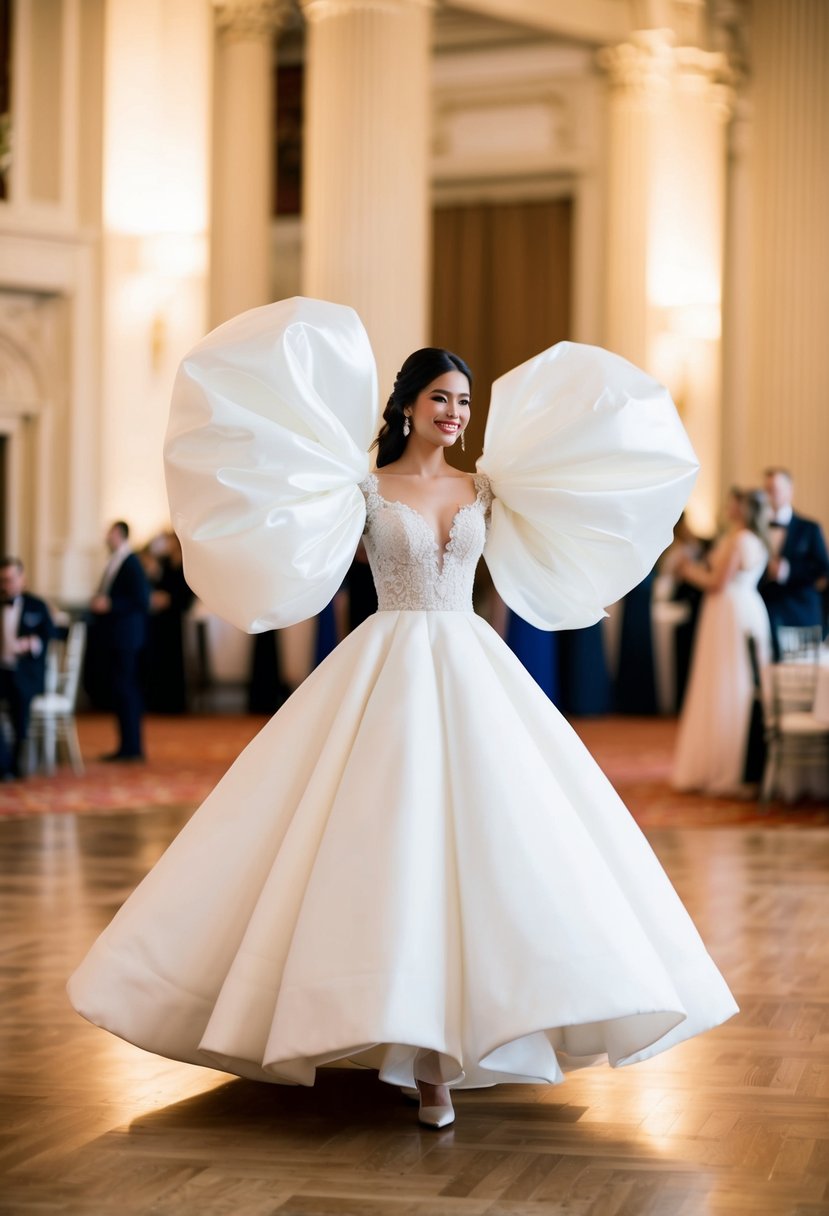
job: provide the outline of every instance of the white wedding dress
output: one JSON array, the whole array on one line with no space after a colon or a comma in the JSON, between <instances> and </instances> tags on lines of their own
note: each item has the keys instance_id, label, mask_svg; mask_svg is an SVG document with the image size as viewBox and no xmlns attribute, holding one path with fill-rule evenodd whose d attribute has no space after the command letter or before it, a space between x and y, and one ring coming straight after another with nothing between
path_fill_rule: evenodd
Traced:
<instances>
[{"instance_id":1,"label":"white wedding dress","mask_svg":"<svg viewBox=\"0 0 829 1216\"><path fill-rule=\"evenodd\" d=\"M319 666L251 743L102 934L68 984L72 1003L88 1019L153 1052L266 1081L313 1084L316 1067L340 1060L372 1067L388 1082L412 1085L413 1077L465 1087L497 1082L558 1082L565 1066L639 1061L729 1018L737 1006L651 849L588 751L495 632L472 611L472 579L482 551L501 593L524 617L546 625L587 623L647 569L666 542L694 474L695 461L665 391L622 360L595 349L562 344L501 379L495 387L475 503L459 508L445 551L416 510L381 497L365 453L377 425L371 354L358 319L348 309L301 299L253 311L210 334L185 362L175 391L167 455L174 518L195 590L249 628L280 625L316 610L335 590L364 531L380 608Z\"/></svg>"},{"instance_id":2,"label":"white wedding dress","mask_svg":"<svg viewBox=\"0 0 829 1216\"><path fill-rule=\"evenodd\" d=\"M757 587L768 563L769 552L758 536L745 528L737 535L738 567L721 591L705 593L696 630L688 686L682 708L671 784L678 790L706 792L717 795L739 794L743 784L754 690L747 640L749 635L755 639L760 667L769 662L771 641L768 611Z\"/></svg>"}]
</instances>

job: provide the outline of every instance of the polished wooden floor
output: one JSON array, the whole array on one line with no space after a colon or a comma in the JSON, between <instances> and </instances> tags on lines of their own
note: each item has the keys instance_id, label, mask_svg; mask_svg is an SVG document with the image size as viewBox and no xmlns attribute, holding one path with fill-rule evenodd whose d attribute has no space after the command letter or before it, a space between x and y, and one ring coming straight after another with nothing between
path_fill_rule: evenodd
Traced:
<instances>
[{"instance_id":1,"label":"polished wooden floor","mask_svg":"<svg viewBox=\"0 0 829 1216\"><path fill-rule=\"evenodd\" d=\"M312 1090L260 1085L152 1057L82 1022L66 1003L62 984L85 948L185 819L184 812L154 810L113 815L45 815L0 821L0 905L2 909L0 1041L0 1215L272 1216L364 1216L619 1216L724 1214L814 1216L829 1210L829 832L810 827L653 830L650 838L742 1005L742 1013L728 1025L642 1065L615 1071L603 1067L573 1074L559 1087L507 1087L459 1094L457 1123L439 1134L417 1127L414 1109L367 1071L326 1070Z\"/></svg>"}]
</instances>

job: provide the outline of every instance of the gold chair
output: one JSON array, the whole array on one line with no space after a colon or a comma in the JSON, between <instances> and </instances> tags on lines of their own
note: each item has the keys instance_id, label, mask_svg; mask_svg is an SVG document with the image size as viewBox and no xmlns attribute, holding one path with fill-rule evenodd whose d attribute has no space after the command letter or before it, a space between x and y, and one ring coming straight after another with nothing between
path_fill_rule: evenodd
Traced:
<instances>
[{"instance_id":1,"label":"gold chair","mask_svg":"<svg viewBox=\"0 0 829 1216\"><path fill-rule=\"evenodd\" d=\"M766 804L781 788L787 771L811 769L820 773L823 785L829 785L829 724L817 718L813 712L818 674L817 651L813 661L806 651L770 665L766 670L763 688L763 705L766 728L767 755L761 791L761 803Z\"/></svg>"},{"instance_id":2,"label":"gold chair","mask_svg":"<svg viewBox=\"0 0 829 1216\"><path fill-rule=\"evenodd\" d=\"M778 626L776 630L777 644L781 661L813 661L817 662L823 638L823 632L820 625L813 626Z\"/></svg>"}]
</instances>

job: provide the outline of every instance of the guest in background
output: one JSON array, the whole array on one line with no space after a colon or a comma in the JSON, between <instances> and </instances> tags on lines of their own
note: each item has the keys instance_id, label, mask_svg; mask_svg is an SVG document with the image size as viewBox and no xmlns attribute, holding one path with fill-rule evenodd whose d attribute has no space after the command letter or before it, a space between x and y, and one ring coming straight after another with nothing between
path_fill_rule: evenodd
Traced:
<instances>
[{"instance_id":1,"label":"guest in background","mask_svg":"<svg viewBox=\"0 0 829 1216\"><path fill-rule=\"evenodd\" d=\"M659 580L670 580L670 586L666 596L673 602L687 605L687 618L675 627L674 639L675 707L677 711L681 709L688 681L693 644L703 592L697 587L681 578L678 573L687 561L698 562L704 557L710 543L697 536L691 529L683 512L674 530L674 539L657 564Z\"/></svg>"},{"instance_id":2,"label":"guest in background","mask_svg":"<svg viewBox=\"0 0 829 1216\"><path fill-rule=\"evenodd\" d=\"M153 539L141 555L142 565L151 587L147 645L144 654L144 684L147 708L152 712L179 714L187 712L187 693L184 648L184 618L194 599L183 573L181 546L174 532L165 532Z\"/></svg>"},{"instance_id":3,"label":"guest in background","mask_svg":"<svg viewBox=\"0 0 829 1216\"><path fill-rule=\"evenodd\" d=\"M679 576L679 570L688 561L697 562L703 557L707 543L695 534L688 523L685 512L683 512L674 528L673 540L661 556L657 565L658 577L671 579L673 584L670 598L675 598L676 591L682 584L682 580Z\"/></svg>"},{"instance_id":4,"label":"guest in background","mask_svg":"<svg viewBox=\"0 0 829 1216\"><path fill-rule=\"evenodd\" d=\"M527 622L512 610L507 608L498 596L497 603L499 610L503 610L503 636L508 646L551 701L558 706L560 702L559 655L557 632L541 630Z\"/></svg>"},{"instance_id":5,"label":"guest in background","mask_svg":"<svg viewBox=\"0 0 829 1216\"><path fill-rule=\"evenodd\" d=\"M609 713L613 709L611 683L604 647L602 623L576 630L547 631L536 628L508 608L506 615L505 641L535 681L563 714L575 717L594 716Z\"/></svg>"},{"instance_id":6,"label":"guest in background","mask_svg":"<svg viewBox=\"0 0 829 1216\"><path fill-rule=\"evenodd\" d=\"M292 691L283 680L280 667L279 630L268 630L252 636L251 664L247 695L247 712L253 714L273 715L288 698Z\"/></svg>"},{"instance_id":7,"label":"guest in background","mask_svg":"<svg viewBox=\"0 0 829 1216\"><path fill-rule=\"evenodd\" d=\"M754 637L761 665L767 661L770 648L769 617L756 587L769 560L768 502L763 492L731 490L726 509L727 529L704 563L686 560L678 566L678 576L704 592L692 658L688 688L680 719L672 780L673 788L734 796L747 792L744 782L754 689L746 635Z\"/></svg>"},{"instance_id":8,"label":"guest in background","mask_svg":"<svg viewBox=\"0 0 829 1216\"><path fill-rule=\"evenodd\" d=\"M781 626L823 626L822 592L829 579L829 555L822 529L818 523L797 514L792 507L794 487L792 474L784 468L773 467L765 470L765 489L773 513L770 523L771 556L759 589L767 607L772 629L772 644L777 655L777 629Z\"/></svg>"},{"instance_id":9,"label":"guest in background","mask_svg":"<svg viewBox=\"0 0 829 1216\"><path fill-rule=\"evenodd\" d=\"M377 611L378 600L364 545L361 541L356 550L354 559L346 575L344 583L347 594L347 633L351 632Z\"/></svg>"},{"instance_id":10,"label":"guest in background","mask_svg":"<svg viewBox=\"0 0 829 1216\"><path fill-rule=\"evenodd\" d=\"M2 606L2 654L0 658L0 702L4 703L8 713L12 733L11 748L0 728L0 776L4 781L22 776L22 754L28 730L32 698L44 692L46 650L54 629L47 603L25 591L25 570L22 562L13 556L0 559L0 602Z\"/></svg>"},{"instance_id":11,"label":"guest in background","mask_svg":"<svg viewBox=\"0 0 829 1216\"><path fill-rule=\"evenodd\" d=\"M117 520L107 531L105 540L110 556L103 573L97 594L91 599L85 675L85 686L92 702L115 713L120 734L117 751L100 758L107 761L141 761L144 757L142 741L142 719L143 699L140 685L139 656L145 642L150 596L150 586L141 564L130 545L128 524Z\"/></svg>"},{"instance_id":12,"label":"guest in background","mask_svg":"<svg viewBox=\"0 0 829 1216\"><path fill-rule=\"evenodd\" d=\"M596 624L575 630L556 631L558 651L558 673L560 685L559 699L555 702L558 708L568 716L578 717L604 715L614 710L614 692L605 649L603 621Z\"/></svg>"},{"instance_id":13,"label":"guest in background","mask_svg":"<svg viewBox=\"0 0 829 1216\"><path fill-rule=\"evenodd\" d=\"M625 596L621 603L621 620L618 664L615 683L615 708L618 713L644 716L657 714L656 673L654 655L652 615L652 600L655 571L651 572Z\"/></svg>"}]
</instances>

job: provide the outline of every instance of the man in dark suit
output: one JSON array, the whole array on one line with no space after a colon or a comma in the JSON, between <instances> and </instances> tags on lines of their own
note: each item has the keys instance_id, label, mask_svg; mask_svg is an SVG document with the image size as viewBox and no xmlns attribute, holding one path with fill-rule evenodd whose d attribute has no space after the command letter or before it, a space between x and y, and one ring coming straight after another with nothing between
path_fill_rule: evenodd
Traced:
<instances>
[{"instance_id":1,"label":"man in dark suit","mask_svg":"<svg viewBox=\"0 0 829 1216\"><path fill-rule=\"evenodd\" d=\"M772 509L771 534L772 555L759 589L767 606L771 623L774 646L777 654L776 630L780 625L801 626L822 625L823 618L821 594L829 576L829 555L823 533L818 523L798 515L793 510L793 478L787 470L775 467L765 470L765 489Z\"/></svg>"},{"instance_id":2,"label":"man in dark suit","mask_svg":"<svg viewBox=\"0 0 829 1216\"><path fill-rule=\"evenodd\" d=\"M0 730L0 779L8 780L20 777L23 746L27 737L32 699L44 691L46 650L54 629L50 613L44 601L25 591L25 571L22 561L13 557L0 558L0 603L2 607L2 653L0 657L0 699L6 706L12 729L12 745L10 749L4 734Z\"/></svg>"},{"instance_id":3,"label":"man in dark suit","mask_svg":"<svg viewBox=\"0 0 829 1216\"><path fill-rule=\"evenodd\" d=\"M141 728L143 707L139 671L139 655L145 643L150 597L150 586L140 562L130 547L128 524L118 520L108 530L105 539L110 556L103 573L97 594L91 599L86 669L84 676L86 690L92 700L113 710L118 721L119 743L116 751L101 758L107 761L139 762L144 759Z\"/></svg>"}]
</instances>

